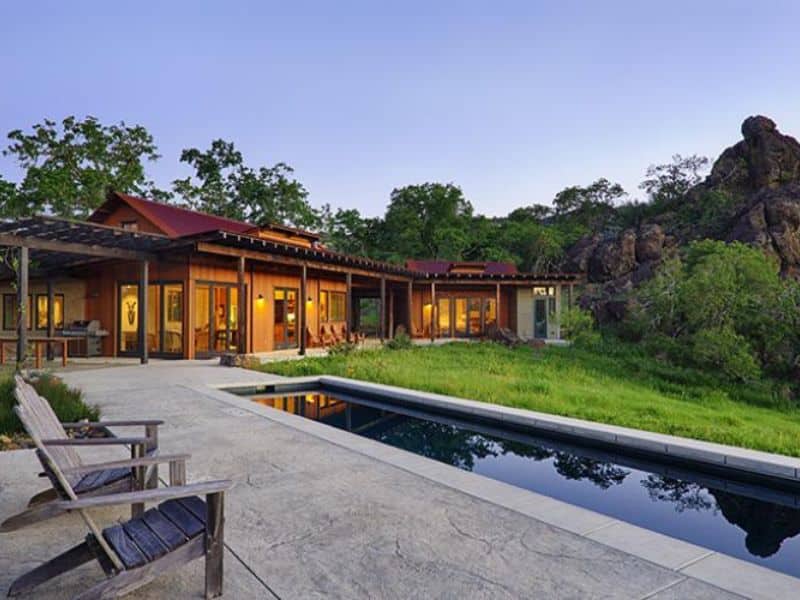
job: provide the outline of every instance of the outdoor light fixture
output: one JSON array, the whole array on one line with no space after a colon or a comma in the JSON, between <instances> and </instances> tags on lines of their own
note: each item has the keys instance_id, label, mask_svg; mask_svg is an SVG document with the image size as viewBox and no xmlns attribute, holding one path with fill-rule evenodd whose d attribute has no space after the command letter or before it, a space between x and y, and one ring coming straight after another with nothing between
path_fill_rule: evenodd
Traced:
<instances>
[{"instance_id":1,"label":"outdoor light fixture","mask_svg":"<svg viewBox=\"0 0 800 600\"><path fill-rule=\"evenodd\" d=\"M263 307L265 303L265 299L263 295L264 294L259 293L256 299L256 305L259 307Z\"/></svg>"}]
</instances>

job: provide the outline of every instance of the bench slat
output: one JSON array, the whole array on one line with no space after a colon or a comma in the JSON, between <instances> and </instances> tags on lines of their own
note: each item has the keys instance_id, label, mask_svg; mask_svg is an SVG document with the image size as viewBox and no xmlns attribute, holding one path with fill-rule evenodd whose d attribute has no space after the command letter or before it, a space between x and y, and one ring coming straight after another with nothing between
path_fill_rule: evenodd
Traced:
<instances>
[{"instance_id":1,"label":"bench slat","mask_svg":"<svg viewBox=\"0 0 800 600\"><path fill-rule=\"evenodd\" d=\"M122 525L118 524L107 528L103 531L103 536L122 561L126 568L131 569L145 564L147 560L144 554L130 538L125 531Z\"/></svg>"},{"instance_id":2,"label":"bench slat","mask_svg":"<svg viewBox=\"0 0 800 600\"><path fill-rule=\"evenodd\" d=\"M187 537L183 533L178 527L163 515L155 508L151 508L145 512L142 518L147 525L170 550L174 549L187 541Z\"/></svg>"},{"instance_id":3,"label":"bench slat","mask_svg":"<svg viewBox=\"0 0 800 600\"><path fill-rule=\"evenodd\" d=\"M122 525L127 535L136 543L149 562L167 553L169 549L147 525L142 518L136 518Z\"/></svg>"},{"instance_id":4,"label":"bench slat","mask_svg":"<svg viewBox=\"0 0 800 600\"><path fill-rule=\"evenodd\" d=\"M180 504L179 500L168 500L159 505L159 511L175 524L187 537L192 538L205 530L205 525L190 512Z\"/></svg>"}]
</instances>

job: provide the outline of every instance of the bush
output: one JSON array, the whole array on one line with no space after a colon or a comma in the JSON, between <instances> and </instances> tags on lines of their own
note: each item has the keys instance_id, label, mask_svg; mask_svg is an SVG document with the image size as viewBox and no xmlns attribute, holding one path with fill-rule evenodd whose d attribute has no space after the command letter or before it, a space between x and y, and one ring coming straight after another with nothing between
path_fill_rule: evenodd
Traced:
<instances>
[{"instance_id":1,"label":"bush","mask_svg":"<svg viewBox=\"0 0 800 600\"><path fill-rule=\"evenodd\" d=\"M406 332L404 328L398 327L394 337L385 343L385 348L392 350L401 350L413 347L413 342L410 336Z\"/></svg>"},{"instance_id":2,"label":"bush","mask_svg":"<svg viewBox=\"0 0 800 600\"><path fill-rule=\"evenodd\" d=\"M328 348L328 353L330 356L347 355L352 353L357 349L357 345L351 342L344 341L333 345Z\"/></svg>"},{"instance_id":3,"label":"bush","mask_svg":"<svg viewBox=\"0 0 800 600\"><path fill-rule=\"evenodd\" d=\"M42 396L47 399L59 420L63 422L75 422L83 419L94 420L99 419L99 408L87 406L83 401L81 390L70 388L54 375L43 375L32 383L37 392ZM15 385L12 377L0 381L0 434L14 434L24 431L22 424L13 412L13 407L16 403L14 392Z\"/></svg>"},{"instance_id":4,"label":"bush","mask_svg":"<svg viewBox=\"0 0 800 600\"><path fill-rule=\"evenodd\" d=\"M730 327L726 326L718 329L703 329L694 336L691 355L696 365L704 368L721 370L727 377L740 381L755 380L761 375L761 371L751 351L746 339L737 333Z\"/></svg>"},{"instance_id":5,"label":"bush","mask_svg":"<svg viewBox=\"0 0 800 600\"><path fill-rule=\"evenodd\" d=\"M562 312L561 319L561 334L563 338L571 341L578 346L588 346L593 345L599 342L601 337L596 325L594 317L590 311L574 306Z\"/></svg>"}]
</instances>

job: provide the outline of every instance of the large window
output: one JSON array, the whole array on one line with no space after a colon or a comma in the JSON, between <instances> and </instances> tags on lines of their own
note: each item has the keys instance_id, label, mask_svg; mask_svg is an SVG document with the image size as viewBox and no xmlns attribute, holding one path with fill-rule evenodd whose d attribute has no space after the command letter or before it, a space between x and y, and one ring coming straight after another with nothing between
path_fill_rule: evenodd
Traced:
<instances>
[{"instance_id":1,"label":"large window","mask_svg":"<svg viewBox=\"0 0 800 600\"><path fill-rule=\"evenodd\" d=\"M16 294L3 294L3 330L15 330L17 327L18 311ZM27 329L32 329L33 319L33 302L32 295L29 295L27 306Z\"/></svg>"},{"instance_id":2,"label":"large window","mask_svg":"<svg viewBox=\"0 0 800 600\"><path fill-rule=\"evenodd\" d=\"M237 349L239 338L238 309L239 301L237 284L210 282L197 282L195 286L194 324L194 343L196 355L208 355ZM165 306L166 316L174 315L177 310L175 306L177 300L172 289L172 308L168 302ZM169 290L168 295L165 301L169 300Z\"/></svg>"},{"instance_id":3,"label":"large window","mask_svg":"<svg viewBox=\"0 0 800 600\"><path fill-rule=\"evenodd\" d=\"M35 321L37 330L46 330L48 326L48 294L37 294L36 299L36 317ZM64 323L64 294L54 294L53 311L53 320L55 329L63 329Z\"/></svg>"},{"instance_id":4,"label":"large window","mask_svg":"<svg viewBox=\"0 0 800 600\"><path fill-rule=\"evenodd\" d=\"M320 292L320 307L319 309L321 322L333 322L346 320L346 294L343 292L337 292L324 290Z\"/></svg>"},{"instance_id":5,"label":"large window","mask_svg":"<svg viewBox=\"0 0 800 600\"><path fill-rule=\"evenodd\" d=\"M147 315L145 342L149 353L169 355L181 355L183 351L183 284L179 282L171 283L156 282L148 286ZM118 350L120 354L139 354L138 292L139 288L138 284L120 284L119 289L119 297Z\"/></svg>"}]
</instances>

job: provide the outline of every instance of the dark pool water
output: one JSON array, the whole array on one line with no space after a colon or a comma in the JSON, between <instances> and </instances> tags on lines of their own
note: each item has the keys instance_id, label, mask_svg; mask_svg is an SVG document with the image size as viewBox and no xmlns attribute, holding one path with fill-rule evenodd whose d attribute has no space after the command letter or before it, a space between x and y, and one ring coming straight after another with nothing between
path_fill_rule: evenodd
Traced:
<instances>
[{"instance_id":1,"label":"dark pool water","mask_svg":"<svg viewBox=\"0 0 800 600\"><path fill-rule=\"evenodd\" d=\"M428 415L397 407L386 408L374 401L339 394L335 397L320 393L285 396L255 395L249 394L254 401L312 419L479 474L623 520L627 522L795 576L800 576L800 498L791 492L718 477L619 455L612 456L594 449L564 444L556 441L496 430L474 423L457 422L437 415Z\"/></svg>"}]
</instances>

